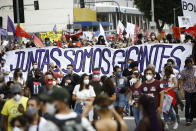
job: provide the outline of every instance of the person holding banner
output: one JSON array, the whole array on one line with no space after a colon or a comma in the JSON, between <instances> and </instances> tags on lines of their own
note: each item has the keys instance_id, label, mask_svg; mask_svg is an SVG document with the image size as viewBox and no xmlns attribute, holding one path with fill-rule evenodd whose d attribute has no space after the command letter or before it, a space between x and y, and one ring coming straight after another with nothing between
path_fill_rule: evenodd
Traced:
<instances>
[{"instance_id":1,"label":"person holding banner","mask_svg":"<svg viewBox=\"0 0 196 131\"><path fill-rule=\"evenodd\" d=\"M165 123L165 129L169 129L168 123L169 121L169 115L171 118L172 122L174 122L174 124L173 129L177 129L178 128L178 124L176 115L173 110L174 106L176 106L176 102L174 90L173 89L177 88L178 84L177 83L176 78L174 74L173 70L171 66L167 66L166 64L165 70L165 74L163 78L162 85L161 83L161 88L164 88L165 89L165 93L173 98L173 100L170 106L168 114L167 112L163 112L164 119Z\"/></svg>"}]
</instances>

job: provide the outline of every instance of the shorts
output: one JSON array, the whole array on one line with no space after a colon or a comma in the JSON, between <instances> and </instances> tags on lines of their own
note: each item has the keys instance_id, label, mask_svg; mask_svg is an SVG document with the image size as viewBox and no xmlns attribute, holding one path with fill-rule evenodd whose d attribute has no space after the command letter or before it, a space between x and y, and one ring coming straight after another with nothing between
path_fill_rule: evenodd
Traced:
<instances>
[{"instance_id":1,"label":"shorts","mask_svg":"<svg viewBox=\"0 0 196 131\"><path fill-rule=\"evenodd\" d=\"M127 103L129 100L130 94L128 93L125 97L125 94L123 93L119 93L118 95L117 93L117 98L115 102L114 101L114 106L117 107L125 107Z\"/></svg>"}]
</instances>

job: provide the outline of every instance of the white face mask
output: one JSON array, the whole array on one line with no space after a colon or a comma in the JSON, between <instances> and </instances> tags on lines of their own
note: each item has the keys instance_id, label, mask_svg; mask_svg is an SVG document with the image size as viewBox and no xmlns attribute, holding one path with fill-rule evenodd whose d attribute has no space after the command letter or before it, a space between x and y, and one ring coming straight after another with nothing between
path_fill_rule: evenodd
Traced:
<instances>
[{"instance_id":1,"label":"white face mask","mask_svg":"<svg viewBox=\"0 0 196 131\"><path fill-rule=\"evenodd\" d=\"M130 82L130 85L132 85L136 83L137 81L137 79L136 78L132 78L129 82Z\"/></svg>"},{"instance_id":2,"label":"white face mask","mask_svg":"<svg viewBox=\"0 0 196 131\"><path fill-rule=\"evenodd\" d=\"M14 131L23 131L23 129L16 127L15 127L11 130Z\"/></svg>"},{"instance_id":3,"label":"white face mask","mask_svg":"<svg viewBox=\"0 0 196 131\"><path fill-rule=\"evenodd\" d=\"M33 69L37 69L38 67L38 65L33 65Z\"/></svg>"},{"instance_id":4,"label":"white face mask","mask_svg":"<svg viewBox=\"0 0 196 131\"><path fill-rule=\"evenodd\" d=\"M45 105L47 110L50 115L54 115L56 113L56 109L55 104L52 104L47 102L46 105Z\"/></svg>"},{"instance_id":5,"label":"white face mask","mask_svg":"<svg viewBox=\"0 0 196 131\"><path fill-rule=\"evenodd\" d=\"M53 86L56 86L56 81L53 81Z\"/></svg>"},{"instance_id":6,"label":"white face mask","mask_svg":"<svg viewBox=\"0 0 196 131\"><path fill-rule=\"evenodd\" d=\"M21 98L22 97L18 94L17 93L14 97L14 100L17 102L19 102Z\"/></svg>"},{"instance_id":7,"label":"white face mask","mask_svg":"<svg viewBox=\"0 0 196 131\"><path fill-rule=\"evenodd\" d=\"M155 36L152 36L152 39L155 39Z\"/></svg>"},{"instance_id":8,"label":"white face mask","mask_svg":"<svg viewBox=\"0 0 196 131\"><path fill-rule=\"evenodd\" d=\"M85 80L83 81L85 85L88 85L89 84L89 80Z\"/></svg>"},{"instance_id":9,"label":"white face mask","mask_svg":"<svg viewBox=\"0 0 196 131\"><path fill-rule=\"evenodd\" d=\"M149 81L152 80L152 76L150 75L146 75L146 79Z\"/></svg>"}]
</instances>

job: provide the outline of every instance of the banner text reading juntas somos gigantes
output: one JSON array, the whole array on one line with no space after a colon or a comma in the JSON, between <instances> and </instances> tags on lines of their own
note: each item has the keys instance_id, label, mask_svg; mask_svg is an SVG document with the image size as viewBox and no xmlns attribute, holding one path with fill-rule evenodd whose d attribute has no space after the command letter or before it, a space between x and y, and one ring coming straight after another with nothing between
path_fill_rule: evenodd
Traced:
<instances>
[{"instance_id":1,"label":"banner text reading juntas somos gigantes","mask_svg":"<svg viewBox=\"0 0 196 131\"><path fill-rule=\"evenodd\" d=\"M10 70L13 74L14 69L21 68L25 74L26 77L26 73L31 70L32 66L32 62L35 61L38 63L38 67L44 72L48 69L50 61L54 63L60 67L65 74L66 72L66 68L68 64L72 64L74 67L74 71L79 74L87 73L87 74L91 73L93 68L100 68L102 75L112 75L113 69L114 66L119 65L122 69L127 68L127 60L132 59L138 61L140 73L144 71L148 64L154 64L156 67L156 71L161 72L162 68L166 62L168 58L172 58L172 59L176 60L176 63L180 68L182 70L184 66L184 62L186 58L190 56L192 52L192 46L188 44L189 45L175 44L151 44L146 45L131 46L127 48L117 49L113 49L108 47L102 46L98 46L79 48L70 48L64 49L56 47L36 48L29 48L21 50L10 51L6 53L5 57L6 61L6 65Z\"/></svg>"}]
</instances>

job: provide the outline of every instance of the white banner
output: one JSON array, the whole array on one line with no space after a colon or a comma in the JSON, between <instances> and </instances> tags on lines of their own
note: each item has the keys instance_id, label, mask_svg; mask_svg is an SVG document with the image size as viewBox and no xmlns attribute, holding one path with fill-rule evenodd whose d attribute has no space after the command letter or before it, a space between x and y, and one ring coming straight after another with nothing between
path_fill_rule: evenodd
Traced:
<instances>
[{"instance_id":1,"label":"white banner","mask_svg":"<svg viewBox=\"0 0 196 131\"><path fill-rule=\"evenodd\" d=\"M184 27L188 28L193 26L194 25L191 20L191 18L182 16L178 16L179 27Z\"/></svg>"},{"instance_id":2,"label":"white banner","mask_svg":"<svg viewBox=\"0 0 196 131\"><path fill-rule=\"evenodd\" d=\"M194 26L196 23L196 0L183 0L181 1L182 3L182 8L184 16L185 17L186 17L190 18L191 22L192 25L190 26Z\"/></svg>"},{"instance_id":3,"label":"white banner","mask_svg":"<svg viewBox=\"0 0 196 131\"><path fill-rule=\"evenodd\" d=\"M72 64L76 73L81 74L85 73L90 74L93 68L101 68L101 74L109 76L112 75L113 67L117 65L121 67L122 70L127 68L127 63L128 59L132 59L139 62L139 69L142 73L149 64L155 64L157 72L161 72L161 70L168 58L175 59L176 63L180 68L182 70L184 66L184 62L187 57L191 55L192 51L192 45L184 44L149 44L145 45L131 46L126 48L118 49L113 49L108 47L102 46L98 46L79 48L70 48L64 49L56 47L34 48L26 48L28 49L10 51L6 53L4 58L6 61L6 65L7 71L11 72L11 78L15 68L21 68L23 71L23 75L26 78L27 73L32 69L32 62L36 61L38 63L38 67L44 72L48 69L50 61L54 63L60 67L65 74L66 72L66 68L68 64Z\"/></svg>"}]
</instances>

